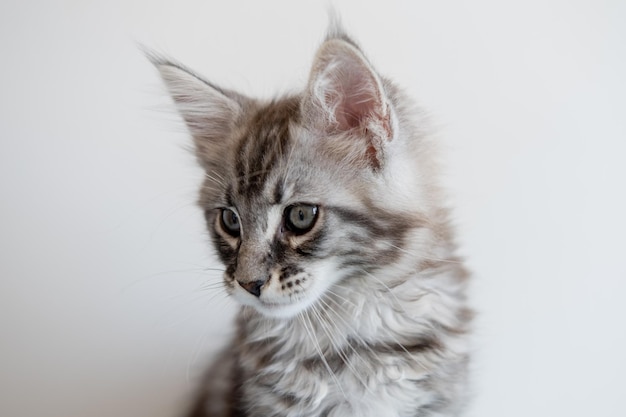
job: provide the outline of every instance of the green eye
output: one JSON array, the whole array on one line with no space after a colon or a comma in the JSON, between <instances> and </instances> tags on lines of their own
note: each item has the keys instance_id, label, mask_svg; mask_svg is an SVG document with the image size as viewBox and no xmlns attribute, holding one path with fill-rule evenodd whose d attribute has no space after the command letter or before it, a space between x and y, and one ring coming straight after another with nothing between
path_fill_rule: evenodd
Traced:
<instances>
[{"instance_id":1,"label":"green eye","mask_svg":"<svg viewBox=\"0 0 626 417\"><path fill-rule=\"evenodd\" d=\"M229 234L234 237L239 237L240 233L240 224L239 219L237 215L233 210L229 209L222 209L221 214L221 224L224 230Z\"/></svg>"},{"instance_id":2,"label":"green eye","mask_svg":"<svg viewBox=\"0 0 626 417\"><path fill-rule=\"evenodd\" d=\"M300 235L306 233L311 230L317 220L318 206L306 204L297 204L290 206L285 209L284 218L287 229L296 234Z\"/></svg>"}]
</instances>

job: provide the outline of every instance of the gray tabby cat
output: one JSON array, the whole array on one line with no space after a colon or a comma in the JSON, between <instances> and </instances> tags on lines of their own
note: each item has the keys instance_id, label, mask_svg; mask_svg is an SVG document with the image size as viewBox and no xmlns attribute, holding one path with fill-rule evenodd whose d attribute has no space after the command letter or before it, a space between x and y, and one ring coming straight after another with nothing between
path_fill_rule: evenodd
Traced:
<instances>
[{"instance_id":1,"label":"gray tabby cat","mask_svg":"<svg viewBox=\"0 0 626 417\"><path fill-rule=\"evenodd\" d=\"M237 336L210 372L191 416L300 417L403 417L459 415L465 401L470 312L466 304L465 289L468 275L457 257L448 218L437 183L431 139L425 134L425 120L398 88L377 73L356 44L335 24L315 56L307 87L301 93L269 101L256 100L212 84L179 64L151 55L194 139L198 160L207 173L199 197L215 247L225 267L224 284L228 292L243 305L237 319Z\"/></svg>"}]
</instances>

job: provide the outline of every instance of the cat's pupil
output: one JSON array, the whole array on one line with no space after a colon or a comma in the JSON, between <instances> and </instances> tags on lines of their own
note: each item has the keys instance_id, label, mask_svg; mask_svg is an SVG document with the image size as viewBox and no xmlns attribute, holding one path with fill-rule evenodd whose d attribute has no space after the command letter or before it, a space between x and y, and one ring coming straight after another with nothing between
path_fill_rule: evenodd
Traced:
<instances>
[{"instance_id":1,"label":"cat's pupil","mask_svg":"<svg viewBox=\"0 0 626 417\"><path fill-rule=\"evenodd\" d=\"M318 207L314 205L304 204L299 204L288 207L285 211L285 224L290 231L299 234L303 234L311 230L314 225L317 218Z\"/></svg>"}]
</instances>

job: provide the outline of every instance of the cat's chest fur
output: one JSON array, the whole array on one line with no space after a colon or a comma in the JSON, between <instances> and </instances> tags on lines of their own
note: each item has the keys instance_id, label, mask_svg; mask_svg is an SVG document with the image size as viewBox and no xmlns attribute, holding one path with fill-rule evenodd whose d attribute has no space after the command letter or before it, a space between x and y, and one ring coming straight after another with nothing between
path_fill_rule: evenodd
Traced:
<instances>
[{"instance_id":1,"label":"cat's chest fur","mask_svg":"<svg viewBox=\"0 0 626 417\"><path fill-rule=\"evenodd\" d=\"M467 345L456 334L435 334L428 319L437 309L446 308L445 295L428 292L411 285L403 285L394 289L385 289L392 297L378 297L376 293L380 288L361 288L341 294L327 302L327 306L333 305L332 313L321 309L301 315L292 321L272 323L258 318L252 310L242 312L238 320L242 330L237 345L240 392L239 410L247 417L275 416L279 417L408 417L456 415L461 403L451 399L460 396L465 379L461 376L467 360ZM412 301L419 298L428 304L429 313ZM448 267L451 281L459 271ZM408 329L420 330L417 335ZM359 304L359 299L367 301Z\"/></svg>"},{"instance_id":2,"label":"cat's chest fur","mask_svg":"<svg viewBox=\"0 0 626 417\"><path fill-rule=\"evenodd\" d=\"M243 403L248 405L245 415L251 417L260 416L309 417L325 416L330 417L349 416L372 417L414 417L421 405L433 402L434 394L419 385L420 371L417 366L411 366L398 359L398 355L356 347L354 352L350 353L346 351L339 357L328 356L325 364L315 355L306 358L278 361L265 369L253 368L243 372L243 376L249 378L243 385ZM248 360L254 360L254 355L249 355Z\"/></svg>"}]
</instances>

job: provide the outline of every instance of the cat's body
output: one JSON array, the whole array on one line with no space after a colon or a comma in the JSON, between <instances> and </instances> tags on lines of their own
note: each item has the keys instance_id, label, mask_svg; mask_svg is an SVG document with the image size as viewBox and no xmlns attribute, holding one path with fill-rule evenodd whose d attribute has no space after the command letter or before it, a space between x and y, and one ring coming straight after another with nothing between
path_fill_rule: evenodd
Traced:
<instances>
[{"instance_id":1,"label":"cat's body","mask_svg":"<svg viewBox=\"0 0 626 417\"><path fill-rule=\"evenodd\" d=\"M196 417L409 417L458 415L465 400L470 313L465 302L466 273L455 253L455 248L436 178L430 139L425 133L425 121L402 94L374 71L357 46L336 27L317 53L308 86L303 93L264 103L214 86L180 66L158 58L153 58L194 137L199 160L207 174L199 199L219 255L226 268L224 277L227 290L244 305L237 319L237 336L210 372L192 415Z\"/></svg>"}]
</instances>

